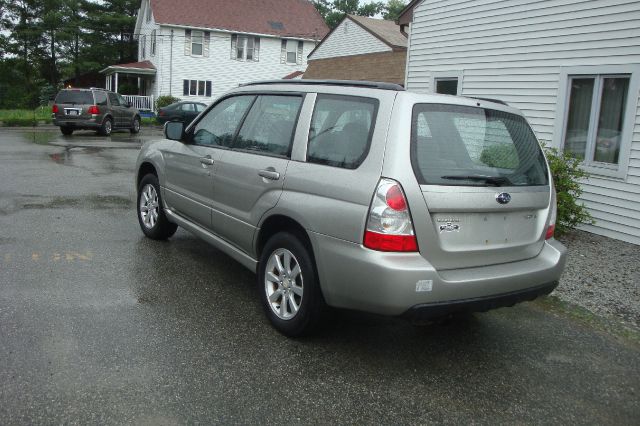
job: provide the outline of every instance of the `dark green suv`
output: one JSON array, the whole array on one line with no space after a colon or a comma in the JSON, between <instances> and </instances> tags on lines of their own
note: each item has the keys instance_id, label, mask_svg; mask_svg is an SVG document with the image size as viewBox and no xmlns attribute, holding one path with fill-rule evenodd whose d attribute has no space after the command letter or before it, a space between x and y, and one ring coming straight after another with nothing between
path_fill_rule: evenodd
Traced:
<instances>
[{"instance_id":1,"label":"dark green suv","mask_svg":"<svg viewBox=\"0 0 640 426\"><path fill-rule=\"evenodd\" d=\"M71 135L74 130L94 130L103 135L108 136L115 129L128 129L133 133L138 133L140 129L140 115L138 110L132 107L128 101L121 95L104 89L93 88L89 89L63 89L57 95L52 110L53 125L59 126L63 135Z\"/></svg>"}]
</instances>

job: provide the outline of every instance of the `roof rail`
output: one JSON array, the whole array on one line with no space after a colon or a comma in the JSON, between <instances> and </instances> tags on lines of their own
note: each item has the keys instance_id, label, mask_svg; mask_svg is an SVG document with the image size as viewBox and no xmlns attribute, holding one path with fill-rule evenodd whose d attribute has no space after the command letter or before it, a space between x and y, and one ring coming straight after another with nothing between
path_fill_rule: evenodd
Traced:
<instances>
[{"instance_id":1,"label":"roof rail","mask_svg":"<svg viewBox=\"0 0 640 426\"><path fill-rule=\"evenodd\" d=\"M400 85L392 83L367 81L347 80L316 80L310 79L304 80L300 79L298 80L271 80L257 81L240 84L241 87L260 85L274 85L278 84L297 85L322 85L333 86L356 87L376 89L400 91L406 90Z\"/></svg>"},{"instance_id":2,"label":"roof rail","mask_svg":"<svg viewBox=\"0 0 640 426\"><path fill-rule=\"evenodd\" d=\"M479 100L496 103L499 104L508 106L510 105L506 102L501 100L489 98L479 97L468 97L466 98L472 99Z\"/></svg>"}]
</instances>

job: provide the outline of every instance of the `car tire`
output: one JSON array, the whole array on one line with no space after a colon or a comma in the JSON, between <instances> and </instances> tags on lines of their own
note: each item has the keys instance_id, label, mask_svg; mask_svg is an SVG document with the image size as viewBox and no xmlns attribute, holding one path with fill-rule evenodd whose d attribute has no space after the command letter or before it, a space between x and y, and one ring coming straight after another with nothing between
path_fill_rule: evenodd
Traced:
<instances>
[{"instance_id":1,"label":"car tire","mask_svg":"<svg viewBox=\"0 0 640 426\"><path fill-rule=\"evenodd\" d=\"M61 126L60 129L62 134L65 135L72 135L74 130L72 127L65 126Z\"/></svg>"},{"instance_id":2,"label":"car tire","mask_svg":"<svg viewBox=\"0 0 640 426\"><path fill-rule=\"evenodd\" d=\"M291 232L280 232L271 237L266 243L261 255L258 267L257 280L260 297L267 316L274 327L283 334L290 337L297 337L309 334L319 325L326 309L326 305L320 287L314 260L309 247L303 243L303 239Z\"/></svg>"},{"instance_id":3,"label":"car tire","mask_svg":"<svg viewBox=\"0 0 640 426\"><path fill-rule=\"evenodd\" d=\"M110 136L112 132L113 128L113 123L111 119L112 118L105 118L103 122L99 131L100 134L104 136Z\"/></svg>"},{"instance_id":4,"label":"car tire","mask_svg":"<svg viewBox=\"0 0 640 426\"><path fill-rule=\"evenodd\" d=\"M157 177L153 174L147 174L142 179L138 187L137 204L137 215L140 226L144 234L149 238L156 240L165 240L174 235L177 229L177 225L173 223L169 222L164 212L159 182Z\"/></svg>"},{"instance_id":5,"label":"car tire","mask_svg":"<svg viewBox=\"0 0 640 426\"><path fill-rule=\"evenodd\" d=\"M140 117L137 116L133 118L132 127L130 128L130 132L131 134L135 134L139 133L140 129Z\"/></svg>"}]
</instances>

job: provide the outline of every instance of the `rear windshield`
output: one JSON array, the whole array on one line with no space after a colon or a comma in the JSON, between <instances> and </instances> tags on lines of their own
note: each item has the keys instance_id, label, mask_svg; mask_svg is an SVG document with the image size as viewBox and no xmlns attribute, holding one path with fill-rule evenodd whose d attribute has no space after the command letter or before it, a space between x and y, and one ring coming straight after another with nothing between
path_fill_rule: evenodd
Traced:
<instances>
[{"instance_id":1,"label":"rear windshield","mask_svg":"<svg viewBox=\"0 0 640 426\"><path fill-rule=\"evenodd\" d=\"M414 106L412 121L411 159L414 171L420 184L482 186L531 186L548 185L548 177L545 160L540 147L530 127L522 116L495 110L474 107L440 104L418 104Z\"/></svg>"},{"instance_id":2,"label":"rear windshield","mask_svg":"<svg viewBox=\"0 0 640 426\"><path fill-rule=\"evenodd\" d=\"M59 92L56 98L55 103L60 104L75 104L94 105L92 93L90 91L74 90L65 90L60 92Z\"/></svg>"}]
</instances>

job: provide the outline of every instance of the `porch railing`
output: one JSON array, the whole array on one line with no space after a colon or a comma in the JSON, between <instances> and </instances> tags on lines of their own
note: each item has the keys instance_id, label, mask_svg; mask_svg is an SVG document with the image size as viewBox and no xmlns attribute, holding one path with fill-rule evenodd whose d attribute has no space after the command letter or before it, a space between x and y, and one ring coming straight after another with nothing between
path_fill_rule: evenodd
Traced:
<instances>
[{"instance_id":1,"label":"porch railing","mask_svg":"<svg viewBox=\"0 0 640 426\"><path fill-rule=\"evenodd\" d=\"M129 102L130 102L133 107L139 110L143 111L147 111L154 112L154 102L153 95L149 96L127 95L121 95Z\"/></svg>"}]
</instances>

